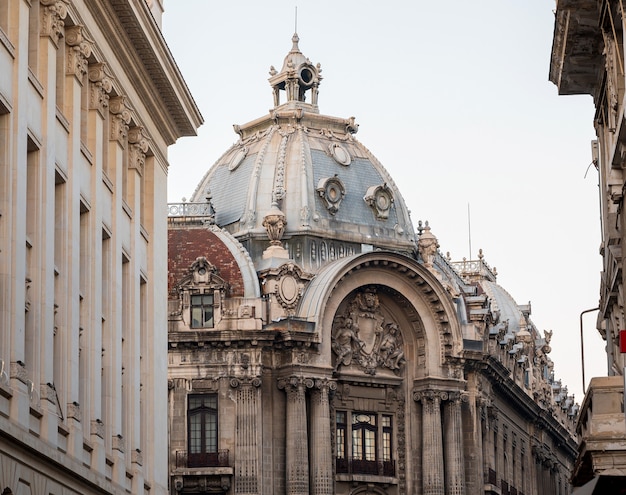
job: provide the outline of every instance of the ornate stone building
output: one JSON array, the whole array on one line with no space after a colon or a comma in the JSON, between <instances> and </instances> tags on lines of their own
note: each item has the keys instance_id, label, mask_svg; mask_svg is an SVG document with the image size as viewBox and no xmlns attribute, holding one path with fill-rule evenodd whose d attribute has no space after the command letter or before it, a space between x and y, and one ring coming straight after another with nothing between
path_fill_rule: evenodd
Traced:
<instances>
[{"instance_id":1,"label":"ornate stone building","mask_svg":"<svg viewBox=\"0 0 626 495\"><path fill-rule=\"evenodd\" d=\"M320 115L317 101L322 69L303 55L296 35L280 71L272 67L269 81L274 93L274 107L269 114L234 129L240 138L205 175L188 203L169 205L169 384L171 489L174 494L349 494L354 495L449 494L566 495L577 446L572 428L578 407L555 376L549 353L551 332L540 333L530 319L530 305L518 305L496 282L496 273L482 259L455 263L440 254L438 242L427 223L414 229L401 192L382 165L355 137L358 127L354 120Z\"/></svg>"},{"instance_id":2,"label":"ornate stone building","mask_svg":"<svg viewBox=\"0 0 626 495\"><path fill-rule=\"evenodd\" d=\"M596 110L593 121L598 139L592 143L592 159L599 176L601 227L602 236L600 253L604 262L600 282L600 299L597 329L606 342L607 358L607 376L592 378L582 405L577 427L581 442L573 476L574 486L585 486L583 493L626 493L626 423L624 419L624 372L626 368L626 320L624 309L626 305L623 282L624 257L622 252L626 239L626 218L624 211L626 184L626 126L624 101L626 82L624 66L624 34L626 18L623 2L619 0L587 0L569 1L557 0L556 13L550 72L550 79L558 88L559 94L566 95L582 94L592 96ZM620 331L623 345L620 353Z\"/></svg>"},{"instance_id":3,"label":"ornate stone building","mask_svg":"<svg viewBox=\"0 0 626 495\"><path fill-rule=\"evenodd\" d=\"M167 232L166 207L167 148L179 137L194 134L202 119L165 43L158 24L162 3L123 0L0 0L0 493L7 495L166 494L168 490L167 422L166 315Z\"/></svg>"}]
</instances>

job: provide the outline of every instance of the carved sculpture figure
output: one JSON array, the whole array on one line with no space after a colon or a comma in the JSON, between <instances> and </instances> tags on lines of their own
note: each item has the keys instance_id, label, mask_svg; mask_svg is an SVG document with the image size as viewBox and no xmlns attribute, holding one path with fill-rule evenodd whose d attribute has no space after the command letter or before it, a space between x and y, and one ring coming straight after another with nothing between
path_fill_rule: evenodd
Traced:
<instances>
[{"instance_id":1,"label":"carved sculpture figure","mask_svg":"<svg viewBox=\"0 0 626 495\"><path fill-rule=\"evenodd\" d=\"M359 338L355 330L352 318L346 318L343 325L336 330L335 336L332 345L333 349L337 356L335 371L337 370L340 364L348 366L352 361L353 352L360 350L365 345Z\"/></svg>"},{"instance_id":2,"label":"carved sculpture figure","mask_svg":"<svg viewBox=\"0 0 626 495\"><path fill-rule=\"evenodd\" d=\"M379 348L379 360L381 364L393 370L398 370L405 361L403 352L398 331L398 326L394 323L388 323L385 327L385 333L381 341Z\"/></svg>"},{"instance_id":3,"label":"carved sculpture figure","mask_svg":"<svg viewBox=\"0 0 626 495\"><path fill-rule=\"evenodd\" d=\"M365 373L375 375L378 368L386 368L398 374L406 361L404 356L402 335L398 326L395 322L385 321L385 316L381 310L379 298L375 289L371 287L363 291L359 291L348 303L342 314L337 315L338 325L334 328L331 346L336 358L334 370L338 370L340 365L348 366L356 363Z\"/></svg>"}]
</instances>

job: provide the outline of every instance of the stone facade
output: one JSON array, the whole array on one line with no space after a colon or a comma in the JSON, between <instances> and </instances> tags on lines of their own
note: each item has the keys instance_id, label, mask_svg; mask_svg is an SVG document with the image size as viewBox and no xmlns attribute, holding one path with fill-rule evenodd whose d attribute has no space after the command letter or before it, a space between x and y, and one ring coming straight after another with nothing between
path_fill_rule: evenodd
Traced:
<instances>
[{"instance_id":1,"label":"stone facade","mask_svg":"<svg viewBox=\"0 0 626 495\"><path fill-rule=\"evenodd\" d=\"M0 491L4 494L164 494L168 492L166 441L162 434L167 428L166 373L166 224L163 214L166 194L167 148L180 136L194 134L202 119L165 44L157 23L162 3L98 0L1 0L0 5Z\"/></svg>"},{"instance_id":2,"label":"stone facade","mask_svg":"<svg viewBox=\"0 0 626 495\"><path fill-rule=\"evenodd\" d=\"M611 0L592 0L573 2L558 0L557 5L550 72L550 79L558 88L560 95L584 94L593 96L596 112L592 119L598 139L592 142L592 162L598 172L599 182L602 241L600 251L604 263L600 283L600 297L597 329L606 343L608 376L594 378L590 381L582 406L577 428L581 440L578 457L573 474L574 486L593 484L597 493L622 493L615 490L626 485L626 430L624 424L624 371L626 367L626 354L620 351L620 333L626 329L623 278L624 260L622 252L626 237L626 217L623 210L626 179L624 175L626 143L624 109L626 79L624 73L624 34L626 18L622 2ZM593 487L589 485L587 493L592 493ZM626 345L626 334L621 338Z\"/></svg>"},{"instance_id":3,"label":"stone facade","mask_svg":"<svg viewBox=\"0 0 626 495\"><path fill-rule=\"evenodd\" d=\"M206 173L189 203L169 205L169 387L171 488L175 494L403 495L428 494L568 495L569 479L577 448L573 430L577 409L565 386L555 379L550 353L550 331L541 333L530 319L530 305L518 305L496 282L496 274L482 258L455 263L440 254L438 241L427 223L414 230L400 191L384 168L354 136L358 128L354 120L319 115L318 101L321 67L302 55L297 34L280 70L269 69L275 107L269 115L235 128L241 139Z\"/></svg>"}]
</instances>

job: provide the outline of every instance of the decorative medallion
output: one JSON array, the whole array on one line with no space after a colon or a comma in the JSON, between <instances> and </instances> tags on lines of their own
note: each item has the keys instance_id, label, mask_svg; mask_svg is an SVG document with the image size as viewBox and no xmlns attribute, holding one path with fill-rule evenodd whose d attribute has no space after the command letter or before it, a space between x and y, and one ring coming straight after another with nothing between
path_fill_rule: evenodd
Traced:
<instances>
[{"instance_id":1,"label":"decorative medallion","mask_svg":"<svg viewBox=\"0 0 626 495\"><path fill-rule=\"evenodd\" d=\"M329 147L329 152L332 157L335 161L341 165L345 166L349 166L351 163L351 157L349 153L343 145L336 143L332 143Z\"/></svg>"},{"instance_id":2,"label":"decorative medallion","mask_svg":"<svg viewBox=\"0 0 626 495\"><path fill-rule=\"evenodd\" d=\"M285 263L279 267L263 271L259 275L262 282L263 294L268 294L273 296L287 314L292 315L302 296L305 285L312 277L312 275L304 272L299 266L291 262Z\"/></svg>"},{"instance_id":3,"label":"decorative medallion","mask_svg":"<svg viewBox=\"0 0 626 495\"><path fill-rule=\"evenodd\" d=\"M377 219L385 220L389 217L389 213L393 205L394 201L393 195L391 190L385 182L383 185L373 186L369 187L363 199L375 213Z\"/></svg>"},{"instance_id":4,"label":"decorative medallion","mask_svg":"<svg viewBox=\"0 0 626 495\"><path fill-rule=\"evenodd\" d=\"M345 312L336 315L332 333L332 348L336 356L335 371L341 366L357 365L366 373L372 375L376 374L378 368L386 368L397 374L401 372L406 361L404 356L402 335L398 326L395 322L387 321L382 313L378 296L374 288L368 288L363 291L359 291L348 303Z\"/></svg>"},{"instance_id":5,"label":"decorative medallion","mask_svg":"<svg viewBox=\"0 0 626 495\"><path fill-rule=\"evenodd\" d=\"M247 155L248 151L248 148L244 146L237 150L231 159L228 166L229 171L235 171L238 167L243 161Z\"/></svg>"},{"instance_id":6,"label":"decorative medallion","mask_svg":"<svg viewBox=\"0 0 626 495\"><path fill-rule=\"evenodd\" d=\"M345 187L342 181L341 181L336 174L334 177L320 179L316 190L320 196L327 210L333 215L339 210L339 207L346 193Z\"/></svg>"}]
</instances>

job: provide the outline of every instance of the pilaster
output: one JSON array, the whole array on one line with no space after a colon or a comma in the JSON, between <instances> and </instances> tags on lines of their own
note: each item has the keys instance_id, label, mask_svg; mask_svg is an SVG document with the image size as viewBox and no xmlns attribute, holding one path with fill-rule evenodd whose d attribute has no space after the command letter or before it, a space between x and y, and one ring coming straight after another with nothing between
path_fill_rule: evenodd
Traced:
<instances>
[{"instance_id":1,"label":"pilaster","mask_svg":"<svg viewBox=\"0 0 626 495\"><path fill-rule=\"evenodd\" d=\"M449 398L446 392L428 390L414 393L414 400L422 402L422 412L423 416L422 421L423 428L422 437L422 448L423 452L422 465L423 495L445 495L443 445L441 411L441 401Z\"/></svg>"},{"instance_id":2,"label":"pilaster","mask_svg":"<svg viewBox=\"0 0 626 495\"><path fill-rule=\"evenodd\" d=\"M462 396L460 392L452 392L448 394L448 400L444 403L445 425L444 437L445 447L445 461L446 495L465 495L465 479L463 449L463 433L461 409L461 404Z\"/></svg>"},{"instance_id":3,"label":"pilaster","mask_svg":"<svg viewBox=\"0 0 626 495\"><path fill-rule=\"evenodd\" d=\"M261 378L243 379L234 378L230 379L230 386L236 390L236 409L235 450L237 457L234 472L234 493L238 495L258 495L260 491L260 457L259 453L260 445L259 433L260 429L259 420L261 413L260 390Z\"/></svg>"},{"instance_id":4,"label":"pilaster","mask_svg":"<svg viewBox=\"0 0 626 495\"><path fill-rule=\"evenodd\" d=\"M311 440L311 495L332 495L334 486L332 472L333 474L331 443L329 393L336 389L336 382L321 378L316 380L312 390L311 411Z\"/></svg>"},{"instance_id":5,"label":"pilaster","mask_svg":"<svg viewBox=\"0 0 626 495\"><path fill-rule=\"evenodd\" d=\"M284 389L287 395L286 416L286 495L309 495L309 472L307 422L307 416L305 394L306 388L313 388L314 382L311 378L295 377L280 379L278 383L279 388Z\"/></svg>"}]
</instances>

